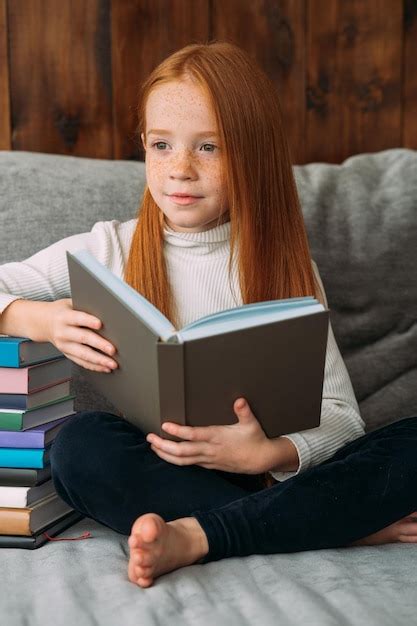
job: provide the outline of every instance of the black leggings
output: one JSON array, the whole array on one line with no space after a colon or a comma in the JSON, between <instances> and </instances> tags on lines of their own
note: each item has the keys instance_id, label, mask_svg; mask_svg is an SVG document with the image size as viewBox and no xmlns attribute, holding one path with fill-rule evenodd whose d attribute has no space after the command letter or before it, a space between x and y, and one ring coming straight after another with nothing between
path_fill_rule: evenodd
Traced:
<instances>
[{"instance_id":1,"label":"black leggings","mask_svg":"<svg viewBox=\"0 0 417 626\"><path fill-rule=\"evenodd\" d=\"M341 547L386 527L417 509L417 417L406 418L360 437L341 448L327 461L268 488L263 487L256 476L210 470L196 465L178 466L162 460L151 449L142 432L123 419L106 412L83 411L74 415L57 435L51 450L51 466L54 485L61 498L77 511L127 536L136 518L147 512L157 512L166 521L192 516L196 518L207 535L210 552L199 562L203 563L229 557Z\"/></svg>"}]
</instances>

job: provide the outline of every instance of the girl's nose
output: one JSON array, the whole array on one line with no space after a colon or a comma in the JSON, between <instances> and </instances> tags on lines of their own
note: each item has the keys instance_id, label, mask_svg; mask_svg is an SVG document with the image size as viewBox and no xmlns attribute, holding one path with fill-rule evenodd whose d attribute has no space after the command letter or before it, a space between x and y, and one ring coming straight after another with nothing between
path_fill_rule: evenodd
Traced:
<instances>
[{"instance_id":1,"label":"girl's nose","mask_svg":"<svg viewBox=\"0 0 417 626\"><path fill-rule=\"evenodd\" d=\"M182 151L181 153L176 155L172 160L170 167L170 175L175 178L182 177L188 177L193 176L195 172L193 156L187 151Z\"/></svg>"}]
</instances>

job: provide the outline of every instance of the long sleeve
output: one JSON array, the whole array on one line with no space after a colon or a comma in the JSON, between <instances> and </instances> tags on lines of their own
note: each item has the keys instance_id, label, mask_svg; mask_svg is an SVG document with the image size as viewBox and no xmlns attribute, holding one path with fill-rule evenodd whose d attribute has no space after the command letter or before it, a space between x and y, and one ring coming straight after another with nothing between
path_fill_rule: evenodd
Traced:
<instances>
[{"instance_id":1,"label":"long sleeve","mask_svg":"<svg viewBox=\"0 0 417 626\"><path fill-rule=\"evenodd\" d=\"M0 266L0 313L13 301L19 298L50 301L71 296L66 257L66 252L86 248L101 262L117 275L122 277L137 219L121 223L116 220L96 223L90 232L68 237L44 249L25 260ZM210 230L196 233L187 233L165 230L165 255L175 298L177 302L182 325L189 323L200 317L242 304L236 274L233 293L230 288L227 271L229 253L230 223L225 223ZM337 346L332 330L329 325L322 404L321 425L317 428L287 435L297 449L300 462L297 472L269 472L278 480L283 480L327 459L340 447L364 433L364 426L346 368ZM316 265L312 263L322 291L323 303L327 306L324 290ZM235 290L239 297L235 299Z\"/></svg>"},{"instance_id":2,"label":"long sleeve","mask_svg":"<svg viewBox=\"0 0 417 626\"><path fill-rule=\"evenodd\" d=\"M70 286L66 255L66 251L74 252L80 249L86 249L96 258L119 276L122 275L131 239L134 229L135 219L122 223L116 220L96 222L90 232L73 235L65 238L41 250L23 261L6 263L0 266L0 315L12 301L19 299L50 301L70 297Z\"/></svg>"},{"instance_id":3,"label":"long sleeve","mask_svg":"<svg viewBox=\"0 0 417 626\"><path fill-rule=\"evenodd\" d=\"M297 450L299 458L299 466L297 471L289 472L269 471L276 480L282 481L324 461L331 457L337 450L350 441L364 435L364 423L360 415L359 409L349 375L337 345L332 328L329 321L329 328L324 375L321 420L320 427L290 434L284 436L291 440ZM328 306L324 288L316 265L313 261L315 273L322 291L323 303Z\"/></svg>"}]
</instances>

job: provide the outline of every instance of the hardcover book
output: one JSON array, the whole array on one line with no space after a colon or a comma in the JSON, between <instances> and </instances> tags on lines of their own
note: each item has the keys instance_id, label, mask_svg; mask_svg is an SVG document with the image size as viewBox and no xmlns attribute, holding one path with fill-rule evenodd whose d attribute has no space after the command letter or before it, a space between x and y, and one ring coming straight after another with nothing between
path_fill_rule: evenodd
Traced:
<instances>
[{"instance_id":1,"label":"hardcover book","mask_svg":"<svg viewBox=\"0 0 417 626\"><path fill-rule=\"evenodd\" d=\"M48 537L54 537L79 521L83 519L83 515L75 511L70 512L37 532L31 536L7 535L0 535L0 548L10 548L33 549L39 548L49 541Z\"/></svg>"},{"instance_id":2,"label":"hardcover book","mask_svg":"<svg viewBox=\"0 0 417 626\"><path fill-rule=\"evenodd\" d=\"M205 316L180 329L175 329L167 318L149 301L98 261L86 249L67 254L73 308L97 316L103 323L99 333L117 347L116 359L119 367L110 373L96 372L85 368L84 375L125 417L145 433L154 432L167 439L179 440L160 429L164 420L194 426L237 423L237 417L233 410L233 403L238 397L245 396L268 438L316 427L320 424L321 405L329 318L329 312L313 296L253 303Z\"/></svg>"},{"instance_id":3,"label":"hardcover book","mask_svg":"<svg viewBox=\"0 0 417 626\"><path fill-rule=\"evenodd\" d=\"M67 416L23 431L12 431L0 430L0 447L21 448L43 448L52 442L65 423L71 418L71 416Z\"/></svg>"},{"instance_id":4,"label":"hardcover book","mask_svg":"<svg viewBox=\"0 0 417 626\"><path fill-rule=\"evenodd\" d=\"M26 508L34 505L46 497L56 493L52 480L51 479L38 486L27 487L0 486L0 507L17 508Z\"/></svg>"},{"instance_id":5,"label":"hardcover book","mask_svg":"<svg viewBox=\"0 0 417 626\"><path fill-rule=\"evenodd\" d=\"M0 393L15 394L30 394L59 383L70 380L72 371L72 361L66 357L62 357L27 367L15 368L0 367Z\"/></svg>"},{"instance_id":6,"label":"hardcover book","mask_svg":"<svg viewBox=\"0 0 417 626\"><path fill-rule=\"evenodd\" d=\"M0 466L4 468L8 467L11 468L42 468L49 464L50 451L51 445L46 448L0 448Z\"/></svg>"},{"instance_id":7,"label":"hardcover book","mask_svg":"<svg viewBox=\"0 0 417 626\"><path fill-rule=\"evenodd\" d=\"M30 536L66 515L73 510L55 493L46 497L31 507L21 508L0 508L0 535L21 535Z\"/></svg>"},{"instance_id":8,"label":"hardcover book","mask_svg":"<svg viewBox=\"0 0 417 626\"><path fill-rule=\"evenodd\" d=\"M29 487L39 485L43 483L51 478L51 466L48 465L44 468L10 468L0 467L0 484L3 486L25 486Z\"/></svg>"},{"instance_id":9,"label":"hardcover book","mask_svg":"<svg viewBox=\"0 0 417 626\"><path fill-rule=\"evenodd\" d=\"M8 367L19 368L56 358L64 356L52 343L46 342L35 342L28 338L22 337L13 337L4 335L0 335L0 367Z\"/></svg>"},{"instance_id":10,"label":"hardcover book","mask_svg":"<svg viewBox=\"0 0 417 626\"><path fill-rule=\"evenodd\" d=\"M70 396L70 381L68 380L34 392L21 394L7 393L0 393L0 410L11 409L18 409L27 410L37 408L55 401L61 400Z\"/></svg>"},{"instance_id":11,"label":"hardcover book","mask_svg":"<svg viewBox=\"0 0 417 626\"><path fill-rule=\"evenodd\" d=\"M0 409L0 430L18 431L32 428L52 421L62 417L70 415L74 413L74 400L75 396L72 395L60 400L52 402L30 410L12 409Z\"/></svg>"}]
</instances>

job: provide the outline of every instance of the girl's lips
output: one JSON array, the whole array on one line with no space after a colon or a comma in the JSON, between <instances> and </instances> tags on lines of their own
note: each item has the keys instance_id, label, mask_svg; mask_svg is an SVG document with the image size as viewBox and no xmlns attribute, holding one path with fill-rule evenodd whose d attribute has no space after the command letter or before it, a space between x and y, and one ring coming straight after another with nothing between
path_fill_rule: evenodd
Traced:
<instances>
[{"instance_id":1,"label":"girl's lips","mask_svg":"<svg viewBox=\"0 0 417 626\"><path fill-rule=\"evenodd\" d=\"M198 200L202 199L201 197L189 196L182 196L170 195L169 197L174 203L182 205L186 205L191 204L198 201Z\"/></svg>"}]
</instances>

